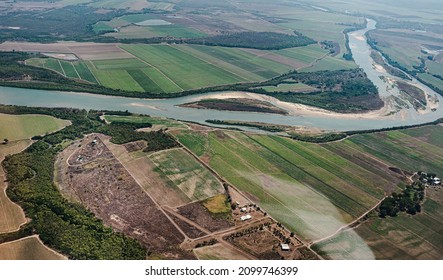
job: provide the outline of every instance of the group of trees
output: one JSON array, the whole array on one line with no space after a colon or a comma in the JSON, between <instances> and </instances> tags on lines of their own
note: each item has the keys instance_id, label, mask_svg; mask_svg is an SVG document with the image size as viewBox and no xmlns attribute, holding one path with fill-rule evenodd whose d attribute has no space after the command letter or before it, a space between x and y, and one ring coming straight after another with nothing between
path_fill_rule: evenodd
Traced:
<instances>
[{"instance_id":1,"label":"group of trees","mask_svg":"<svg viewBox=\"0 0 443 280\"><path fill-rule=\"evenodd\" d=\"M304 46L317 43L316 41L310 38L305 36L298 32L294 32L294 35L290 35L281 33L269 32L242 32L201 38L185 39L185 43L206 45L213 46L235 47L273 50L296 47Z\"/></svg>"},{"instance_id":2,"label":"group of trees","mask_svg":"<svg viewBox=\"0 0 443 280\"><path fill-rule=\"evenodd\" d=\"M30 220L30 222L15 234L20 236L38 233L44 243L54 248L73 259L146 259L146 249L134 240L103 225L102 221L98 219L82 205L66 200L57 189L53 182L54 164L56 155L62 148L61 143L67 139L77 139L88 133L100 132L115 136L120 143L137 139L148 139L152 149L159 149L176 145L174 139L163 133L151 132L138 133L133 130L139 125L119 124L107 125L99 121L97 117L101 112L72 109L63 109L59 108L51 109L0 105L0 112L10 114L44 114L71 120L72 125L50 135L35 137L36 142L27 149L21 153L9 156L2 163L7 173L8 188L7 193L10 198L21 206ZM124 137L119 133L128 134ZM151 124L142 124L146 127Z\"/></svg>"},{"instance_id":3,"label":"group of trees","mask_svg":"<svg viewBox=\"0 0 443 280\"><path fill-rule=\"evenodd\" d=\"M387 216L395 217L400 212L405 212L412 215L421 212L421 203L424 198L424 187L419 183L414 183L416 184L406 186L402 193L398 194L394 192L390 197L385 198L382 202L379 207L379 216L384 219Z\"/></svg>"}]
</instances>

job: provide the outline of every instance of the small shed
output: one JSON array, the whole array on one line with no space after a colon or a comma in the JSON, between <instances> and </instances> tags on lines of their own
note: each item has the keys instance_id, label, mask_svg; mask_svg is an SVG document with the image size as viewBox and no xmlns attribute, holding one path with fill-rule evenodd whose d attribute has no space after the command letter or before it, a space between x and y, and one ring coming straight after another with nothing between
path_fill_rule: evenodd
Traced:
<instances>
[{"instance_id":1,"label":"small shed","mask_svg":"<svg viewBox=\"0 0 443 280\"><path fill-rule=\"evenodd\" d=\"M241 216L240 220L241 218L241 221L246 221L252 219L251 215L244 215L246 216Z\"/></svg>"},{"instance_id":2,"label":"small shed","mask_svg":"<svg viewBox=\"0 0 443 280\"><path fill-rule=\"evenodd\" d=\"M282 251L289 251L290 249L289 245L287 244L282 243L281 246Z\"/></svg>"}]
</instances>

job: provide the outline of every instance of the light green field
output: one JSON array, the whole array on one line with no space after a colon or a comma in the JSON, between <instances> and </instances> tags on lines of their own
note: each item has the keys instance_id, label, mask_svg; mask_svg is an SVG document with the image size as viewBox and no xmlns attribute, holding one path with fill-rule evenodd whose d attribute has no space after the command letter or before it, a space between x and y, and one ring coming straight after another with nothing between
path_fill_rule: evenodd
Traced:
<instances>
[{"instance_id":1,"label":"light green field","mask_svg":"<svg viewBox=\"0 0 443 280\"><path fill-rule=\"evenodd\" d=\"M40 115L12 115L0 114L0 134L2 138L1 141L4 139L11 141L26 139L30 138L37 135L43 135L52 132L56 131L70 124L70 121L61 120L50 116Z\"/></svg>"},{"instance_id":2,"label":"light green field","mask_svg":"<svg viewBox=\"0 0 443 280\"><path fill-rule=\"evenodd\" d=\"M441 76L442 78L443 76L443 65L442 63L438 63L433 61L427 61L427 65L429 73Z\"/></svg>"},{"instance_id":3,"label":"light green field","mask_svg":"<svg viewBox=\"0 0 443 280\"><path fill-rule=\"evenodd\" d=\"M380 259L420 259L424 260L435 259L440 260L443 256L442 242L443 240L443 223L441 222L443 218L443 191L429 190L427 194L421 213L414 216L410 216L403 213L394 218L391 217L383 219L377 217L373 217L353 231L349 231L341 234L332 239L320 243L313 248L325 258L340 259L369 259L373 258Z\"/></svg>"},{"instance_id":4,"label":"light green field","mask_svg":"<svg viewBox=\"0 0 443 280\"><path fill-rule=\"evenodd\" d=\"M311 67L307 67L300 70L302 72L308 72L323 71L327 70L331 71L340 70L345 70L357 68L357 66L354 61L348 61L340 58L328 56L320 60Z\"/></svg>"},{"instance_id":5,"label":"light green field","mask_svg":"<svg viewBox=\"0 0 443 280\"><path fill-rule=\"evenodd\" d=\"M373 155L394 167L397 167L410 172L416 172L422 170L439 174L443 174L443 149L417 137L410 136L400 131L391 131L391 132L353 136L350 140L343 141L343 150L350 150L346 146L350 146L356 149ZM433 130L443 130L442 126L435 126Z\"/></svg>"},{"instance_id":6,"label":"light green field","mask_svg":"<svg viewBox=\"0 0 443 280\"><path fill-rule=\"evenodd\" d=\"M223 193L223 188L220 182L205 168L195 159L182 149L174 149L152 154L148 157L157 165L159 172L165 175L176 185L182 190L191 201L203 200L221 193Z\"/></svg>"},{"instance_id":7,"label":"light green field","mask_svg":"<svg viewBox=\"0 0 443 280\"><path fill-rule=\"evenodd\" d=\"M3 244L0 244L0 260L62 260L66 258L61 255L54 252L40 242L37 236L32 236L28 238L24 238L16 241Z\"/></svg>"},{"instance_id":8,"label":"light green field","mask_svg":"<svg viewBox=\"0 0 443 280\"><path fill-rule=\"evenodd\" d=\"M391 185L388 181L331 152L319 145L302 143L280 137L252 135L248 136L241 132L219 132L209 133L208 137L195 133L194 138L189 132L177 135L181 142L198 154L210 158L210 164L216 171L258 203L275 218L307 239L312 240L325 236L333 232L374 205L383 195L384 191L380 186Z\"/></svg>"},{"instance_id":9,"label":"light green field","mask_svg":"<svg viewBox=\"0 0 443 280\"><path fill-rule=\"evenodd\" d=\"M268 59L261 58L239 49L214 47L157 45L124 45L123 48L141 60L150 65L161 74L154 77L150 77L159 87L165 88L164 84L169 87L171 83L184 90L206 87L216 85L229 84L247 81L263 80L281 74L290 70L289 66L283 65ZM160 77L160 81L155 79Z\"/></svg>"},{"instance_id":10,"label":"light green field","mask_svg":"<svg viewBox=\"0 0 443 280\"><path fill-rule=\"evenodd\" d=\"M93 83L97 83L97 81L89 69L84 62L76 61L70 62L72 61L67 61L59 60L51 58L33 58L26 60L26 63L33 66L40 67L55 71L64 76L69 78L80 79Z\"/></svg>"},{"instance_id":11,"label":"light green field","mask_svg":"<svg viewBox=\"0 0 443 280\"><path fill-rule=\"evenodd\" d=\"M429 83L438 88L442 90L443 90L443 80L437 78L429 74L425 73L419 73L418 76L423 80L428 83Z\"/></svg>"},{"instance_id":12,"label":"light green field","mask_svg":"<svg viewBox=\"0 0 443 280\"><path fill-rule=\"evenodd\" d=\"M272 51L275 53L291 59L294 59L298 61L302 62L306 64L310 64L314 62L316 60L326 55L328 52L327 50L323 49L318 45L309 45L309 46L294 48L285 49L276 51Z\"/></svg>"}]
</instances>

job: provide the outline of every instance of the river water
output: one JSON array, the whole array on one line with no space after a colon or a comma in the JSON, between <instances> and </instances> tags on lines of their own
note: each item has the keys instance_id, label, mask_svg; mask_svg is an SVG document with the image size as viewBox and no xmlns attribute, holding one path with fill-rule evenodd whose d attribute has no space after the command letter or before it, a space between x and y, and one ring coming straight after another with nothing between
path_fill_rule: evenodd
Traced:
<instances>
[{"instance_id":1,"label":"river water","mask_svg":"<svg viewBox=\"0 0 443 280\"><path fill-rule=\"evenodd\" d=\"M443 117L443 111L441 107L434 111L429 110L425 113L419 113L412 109L403 108L397 112L374 119L363 115L359 117L347 117L342 115L338 117L333 117L326 115L315 115L302 113L294 115L282 115L246 112L238 112L207 110L178 107L176 105L195 101L215 93L208 93L170 99L158 99L154 100L119 97L104 96L92 94L27 89L4 87L0 87L0 104L51 107L69 107L89 109L114 110L127 110L134 113L141 113L156 116L203 123L209 119L251 121L288 125L314 127L327 130L349 130L372 129L429 122ZM388 103L392 102L391 96L399 94L397 90L384 80L380 78L381 74L374 69L372 60L370 56L371 48L367 45L364 35L367 31L375 29L376 21L368 20L367 28L349 33L350 46L356 63L367 73L368 77L379 89L380 97ZM414 80L414 84L424 90L428 95L433 96L443 104L443 99L430 89ZM382 75L391 78L387 73Z\"/></svg>"}]
</instances>

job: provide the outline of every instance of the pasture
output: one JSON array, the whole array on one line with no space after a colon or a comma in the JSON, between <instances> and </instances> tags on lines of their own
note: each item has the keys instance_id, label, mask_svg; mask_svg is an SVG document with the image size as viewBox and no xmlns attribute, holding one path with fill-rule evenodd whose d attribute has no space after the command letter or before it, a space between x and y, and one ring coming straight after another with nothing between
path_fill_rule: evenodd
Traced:
<instances>
[{"instance_id":1,"label":"pasture","mask_svg":"<svg viewBox=\"0 0 443 280\"><path fill-rule=\"evenodd\" d=\"M63 260L67 258L60 254L59 254L45 246L36 235L28 237L11 242L0 244L0 260Z\"/></svg>"},{"instance_id":2,"label":"pasture","mask_svg":"<svg viewBox=\"0 0 443 280\"><path fill-rule=\"evenodd\" d=\"M8 139L10 142L13 141L32 138L32 136L48 134L48 133L56 131L70 124L70 122L65 120L57 119L53 117L44 115L12 115L0 114L0 128L1 142L4 139Z\"/></svg>"}]
</instances>

